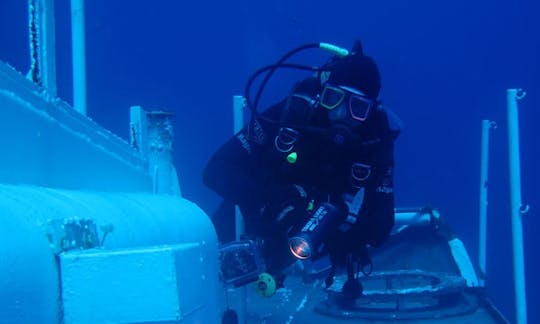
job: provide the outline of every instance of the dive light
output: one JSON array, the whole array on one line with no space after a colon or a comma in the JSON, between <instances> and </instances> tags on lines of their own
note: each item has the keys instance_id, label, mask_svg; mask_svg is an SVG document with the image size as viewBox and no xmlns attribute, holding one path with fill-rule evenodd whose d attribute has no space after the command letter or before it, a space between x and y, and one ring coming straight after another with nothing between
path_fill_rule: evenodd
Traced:
<instances>
[{"instance_id":1,"label":"dive light","mask_svg":"<svg viewBox=\"0 0 540 324\"><path fill-rule=\"evenodd\" d=\"M338 208L329 203L324 203L317 208L309 219L296 234L289 238L289 247L292 254L297 258L302 260L310 258L318 254L320 248L325 240L333 229L337 228L340 217Z\"/></svg>"}]
</instances>

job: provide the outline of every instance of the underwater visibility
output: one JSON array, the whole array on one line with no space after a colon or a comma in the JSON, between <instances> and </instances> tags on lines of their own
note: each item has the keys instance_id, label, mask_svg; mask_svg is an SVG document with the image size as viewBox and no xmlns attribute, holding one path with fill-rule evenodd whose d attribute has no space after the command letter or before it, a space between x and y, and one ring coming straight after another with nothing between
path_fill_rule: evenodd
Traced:
<instances>
[{"instance_id":1,"label":"underwater visibility","mask_svg":"<svg viewBox=\"0 0 540 324\"><path fill-rule=\"evenodd\" d=\"M538 80L538 41L532 38L534 4L494 2L488 12L483 4L397 3L318 2L290 1L210 3L99 1L10 0L0 4L0 147L3 152L0 162L0 323L452 323L535 323L540 317L535 307L538 285L531 230L538 224L534 214L537 153L533 153Z\"/></svg>"}]
</instances>

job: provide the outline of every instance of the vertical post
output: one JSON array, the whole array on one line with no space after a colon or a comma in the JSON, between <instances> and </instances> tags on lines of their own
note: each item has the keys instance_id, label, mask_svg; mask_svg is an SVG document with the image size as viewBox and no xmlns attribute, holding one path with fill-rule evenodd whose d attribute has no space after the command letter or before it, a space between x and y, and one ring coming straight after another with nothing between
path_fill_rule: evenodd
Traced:
<instances>
[{"instance_id":1,"label":"vertical post","mask_svg":"<svg viewBox=\"0 0 540 324\"><path fill-rule=\"evenodd\" d=\"M490 129L496 129L496 123L488 120L482 120L481 150L480 183L479 215L479 257L480 279L480 286L484 286L485 282L486 268L486 255L487 233L487 218L488 196L488 177L489 143Z\"/></svg>"},{"instance_id":2,"label":"vertical post","mask_svg":"<svg viewBox=\"0 0 540 324\"><path fill-rule=\"evenodd\" d=\"M148 161L148 172L152 179L152 192L158 194L168 194L182 196L181 190L176 170L173 159L173 146L174 132L172 124L173 113L163 111L145 111L141 106L132 106L130 109L130 139L132 148L140 153L142 157Z\"/></svg>"},{"instance_id":3,"label":"vertical post","mask_svg":"<svg viewBox=\"0 0 540 324\"><path fill-rule=\"evenodd\" d=\"M173 142L174 136L172 122L173 114L165 111L151 111L146 113L147 125L147 137L148 144L146 145L148 152L149 171L153 178L153 192L159 194L168 194L181 196L180 185L179 186L176 170L173 164Z\"/></svg>"},{"instance_id":4,"label":"vertical post","mask_svg":"<svg viewBox=\"0 0 540 324\"><path fill-rule=\"evenodd\" d=\"M36 83L43 86L47 95L51 98L57 97L56 72L55 23L54 15L55 11L54 0L29 0L29 33L31 64L31 69L28 76Z\"/></svg>"},{"instance_id":5,"label":"vertical post","mask_svg":"<svg viewBox=\"0 0 540 324\"><path fill-rule=\"evenodd\" d=\"M233 130L234 134L240 131L244 126L243 118L244 114L244 109L246 104L245 100L246 99L242 96L237 95L233 97ZM244 224L242 216L238 206L235 206L235 236L236 240L239 240L241 235L244 233Z\"/></svg>"},{"instance_id":6,"label":"vertical post","mask_svg":"<svg viewBox=\"0 0 540 324\"><path fill-rule=\"evenodd\" d=\"M86 71L85 48L85 33L84 0L71 0L71 12L72 34L72 53L73 75L73 108L85 116L87 111L86 102Z\"/></svg>"},{"instance_id":7,"label":"vertical post","mask_svg":"<svg viewBox=\"0 0 540 324\"><path fill-rule=\"evenodd\" d=\"M514 274L515 291L516 323L521 324L527 323L526 288L525 281L524 256L523 250L522 215L526 212L528 208L522 205L521 198L520 165L519 138L518 109L517 101L526 95L521 89L507 89L508 137L509 135L509 160L510 182L510 194L511 216L512 229Z\"/></svg>"},{"instance_id":8,"label":"vertical post","mask_svg":"<svg viewBox=\"0 0 540 324\"><path fill-rule=\"evenodd\" d=\"M240 131L244 126L244 110L246 103L245 97L239 95L233 96L233 130L234 134ZM246 285L240 288L238 297L239 299L238 319L238 323L247 323L247 296ZM238 206L235 206L235 239L239 240L244 233L245 228L243 218L240 210Z\"/></svg>"}]
</instances>

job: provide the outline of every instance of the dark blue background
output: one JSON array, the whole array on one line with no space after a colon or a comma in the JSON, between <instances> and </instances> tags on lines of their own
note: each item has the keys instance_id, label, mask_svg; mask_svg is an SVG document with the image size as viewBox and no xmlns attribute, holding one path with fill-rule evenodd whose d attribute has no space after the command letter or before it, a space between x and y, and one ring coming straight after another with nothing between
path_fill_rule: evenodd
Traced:
<instances>
[{"instance_id":1,"label":"dark blue background","mask_svg":"<svg viewBox=\"0 0 540 324\"><path fill-rule=\"evenodd\" d=\"M505 88L522 87L530 93L520 103L521 147L523 202L531 205L531 212L524 217L524 225L529 323L540 323L540 311L534 307L539 297L540 283L536 276L540 269L534 250L539 241L534 236L540 224L538 213L540 201L534 185L539 182L538 163L537 125L540 93L540 40L539 5L532 0L497 1L363 1L279 0L263 3L245 0L203 2L166 0L154 1L127 1L91 0L86 5L88 93L88 115L99 123L123 137L128 138L129 106L140 105L149 109L167 109L175 112L176 149L175 156L184 195L211 214L220 199L201 184L201 171L209 155L232 133L232 95L243 93L245 81L255 69L273 62L288 50L305 43L325 41L349 48L355 39L361 39L366 53L374 57L380 65L383 79L382 97L387 106L399 114L405 125L396 147L396 200L399 207L432 205L438 207L476 260L477 256L480 143L481 119L495 120L499 126L491 138L488 247L488 292L495 303L512 322L514 315ZM29 66L26 0L1 0L0 5L0 58L25 73ZM58 96L71 103L71 53L69 0L56 1ZM287 72L279 75L269 86L262 102L268 104L287 92L294 79L305 74ZM319 64L328 57L322 52L298 57L310 64Z\"/></svg>"}]
</instances>

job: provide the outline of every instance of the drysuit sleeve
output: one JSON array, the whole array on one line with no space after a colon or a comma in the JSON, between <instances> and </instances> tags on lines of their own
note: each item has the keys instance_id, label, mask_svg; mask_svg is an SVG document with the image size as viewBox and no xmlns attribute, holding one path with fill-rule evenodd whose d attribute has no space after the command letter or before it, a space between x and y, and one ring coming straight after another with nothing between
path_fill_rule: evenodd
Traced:
<instances>
[{"instance_id":1,"label":"drysuit sleeve","mask_svg":"<svg viewBox=\"0 0 540 324\"><path fill-rule=\"evenodd\" d=\"M361 211L359 216L359 220L357 225L353 227L352 235L358 237L362 237L365 242L375 247L382 245L388 237L394 225L394 205L393 182L393 166L387 166L379 170L380 174L376 175L375 184L370 190L366 192L366 198L365 205Z\"/></svg>"},{"instance_id":2,"label":"drysuit sleeve","mask_svg":"<svg viewBox=\"0 0 540 324\"><path fill-rule=\"evenodd\" d=\"M359 184L359 188L339 196L339 199L343 198L347 206L348 213L345 224L338 231L336 235L327 242L327 246L333 261L337 264L344 263L347 253L352 253L361 256L366 254L365 245L377 247L383 244L387 239L394 224L394 208L393 175L394 159L393 161L394 136L390 128L385 114L379 114L377 129L379 129L380 142L370 158L371 165L370 174L365 181ZM335 205L340 205L337 197ZM359 196L362 199L356 200Z\"/></svg>"},{"instance_id":3,"label":"drysuit sleeve","mask_svg":"<svg viewBox=\"0 0 540 324\"><path fill-rule=\"evenodd\" d=\"M225 199L244 208L260 208L264 202L270 184L272 168L271 163L265 159L273 144L271 136L275 131L273 125L264 124L254 120L254 124L245 127L226 142L213 154L203 171L203 180L204 184ZM262 116L269 118L279 118L283 101L266 109Z\"/></svg>"},{"instance_id":4,"label":"drysuit sleeve","mask_svg":"<svg viewBox=\"0 0 540 324\"><path fill-rule=\"evenodd\" d=\"M254 207L262 204L263 194L263 180L256 172L256 155L262 148L248 139L247 129L243 129L224 144L212 155L203 172L203 180L204 184L225 199L242 206L247 206Z\"/></svg>"},{"instance_id":5,"label":"drysuit sleeve","mask_svg":"<svg viewBox=\"0 0 540 324\"><path fill-rule=\"evenodd\" d=\"M379 110L379 128L381 141L376 152L376 156L371 177L366 185L365 199L358 216L358 222L352 229L352 236L358 237L362 237L366 243L376 247L384 243L388 237L394 224L394 190L393 186L394 180L393 170L394 166L394 159L393 155L394 147L394 133L390 127L386 113Z\"/></svg>"},{"instance_id":6,"label":"drysuit sleeve","mask_svg":"<svg viewBox=\"0 0 540 324\"><path fill-rule=\"evenodd\" d=\"M279 127L276 123L272 124L269 120L298 124L305 123L309 118L310 108L308 104L311 97L316 94L320 86L316 78L308 78L295 85L290 95L280 102L267 108L262 114L262 119L254 123L243 129L219 148L209 161L203 172L203 180L206 186L213 190L225 199L230 201L244 208L260 208L268 199L272 200L283 188L276 184L276 169L279 164L278 160L283 157L278 156L274 147L274 140Z\"/></svg>"}]
</instances>

